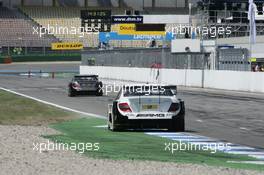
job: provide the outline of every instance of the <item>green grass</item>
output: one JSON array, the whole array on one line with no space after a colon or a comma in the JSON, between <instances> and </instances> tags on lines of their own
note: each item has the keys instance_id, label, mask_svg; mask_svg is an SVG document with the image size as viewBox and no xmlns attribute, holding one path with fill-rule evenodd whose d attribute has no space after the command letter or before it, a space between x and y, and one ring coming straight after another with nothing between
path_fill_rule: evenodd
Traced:
<instances>
[{"instance_id":1,"label":"green grass","mask_svg":"<svg viewBox=\"0 0 264 175\"><path fill-rule=\"evenodd\" d=\"M220 153L213 154L205 151L177 151L173 153L164 150L165 144L173 141L153 136L146 135L142 132L111 132L104 128L97 128L93 126L105 125L106 121L102 119L89 118L77 119L75 117L81 117L76 114L72 113L22 97L0 90L0 124L38 125L49 124L53 128L62 132L62 135L57 135L43 136L57 142L66 143L100 143L100 151L86 151L84 154L91 157L108 159L125 160L147 160L169 162L186 163L205 164L209 165L243 169L264 170L264 166L247 164L235 164L227 163L227 161L235 161L256 160L252 158Z\"/></svg>"},{"instance_id":2,"label":"green grass","mask_svg":"<svg viewBox=\"0 0 264 175\"><path fill-rule=\"evenodd\" d=\"M78 116L74 113L72 113L47 105L10 93L0 90L0 124L10 125L14 124L25 125L35 125L48 124L53 123L60 122L76 118Z\"/></svg>"},{"instance_id":3,"label":"green grass","mask_svg":"<svg viewBox=\"0 0 264 175\"><path fill-rule=\"evenodd\" d=\"M264 166L245 164L235 164L227 163L227 161L233 161L256 160L245 156L239 156L222 153L213 154L206 151L177 151L173 153L164 150L165 144L173 141L162 138L147 135L142 132L111 132L104 128L97 128L93 126L105 125L106 121L101 119L87 118L85 119L79 119L50 126L64 133L61 135L44 136L56 142L69 143L100 143L100 151L87 151L83 154L97 158L103 158L121 160L148 160L170 162L186 163L205 164L215 166L220 166L234 168L245 169L264 170Z\"/></svg>"}]
</instances>

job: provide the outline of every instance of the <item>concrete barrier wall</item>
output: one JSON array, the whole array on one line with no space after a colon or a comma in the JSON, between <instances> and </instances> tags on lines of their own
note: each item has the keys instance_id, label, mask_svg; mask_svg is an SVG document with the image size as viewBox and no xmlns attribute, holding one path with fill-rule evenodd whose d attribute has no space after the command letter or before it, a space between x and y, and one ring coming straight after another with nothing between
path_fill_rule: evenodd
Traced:
<instances>
[{"instance_id":1,"label":"concrete barrier wall","mask_svg":"<svg viewBox=\"0 0 264 175\"><path fill-rule=\"evenodd\" d=\"M264 73L258 72L248 72L228 71L212 71L206 70L204 76L205 74L204 81L204 87L231 90L245 91L256 92L264 92Z\"/></svg>"},{"instance_id":2,"label":"concrete barrier wall","mask_svg":"<svg viewBox=\"0 0 264 175\"><path fill-rule=\"evenodd\" d=\"M134 68L120 67L100 66L80 66L80 74L98 74L100 77L105 78L123 80L135 81L146 82L153 82L153 79L151 75L150 69L146 68Z\"/></svg>"},{"instance_id":3,"label":"concrete barrier wall","mask_svg":"<svg viewBox=\"0 0 264 175\"><path fill-rule=\"evenodd\" d=\"M188 86L198 87L202 87L202 70L192 70L174 69L166 69L161 72L162 77L162 82L166 84L174 84Z\"/></svg>"},{"instance_id":4,"label":"concrete barrier wall","mask_svg":"<svg viewBox=\"0 0 264 175\"><path fill-rule=\"evenodd\" d=\"M160 71L161 82L167 84L173 84L185 86L200 87L220 89L241 91L260 92L264 93L264 73L231 71L225 71L205 70L204 72L201 70L194 70L172 69L164 69L161 73ZM121 67L87 66L80 66L80 74L98 74L100 77L105 78L122 80L126 80L130 81L155 83L159 82L159 79L156 79L157 75L157 70L152 69L148 68L135 68Z\"/></svg>"}]
</instances>

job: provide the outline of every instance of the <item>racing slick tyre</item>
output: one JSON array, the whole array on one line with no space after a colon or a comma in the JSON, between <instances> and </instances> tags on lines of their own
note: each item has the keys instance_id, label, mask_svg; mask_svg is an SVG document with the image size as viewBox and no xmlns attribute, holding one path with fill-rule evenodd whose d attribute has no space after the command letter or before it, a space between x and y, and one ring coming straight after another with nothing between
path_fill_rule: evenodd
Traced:
<instances>
[{"instance_id":1,"label":"racing slick tyre","mask_svg":"<svg viewBox=\"0 0 264 175\"><path fill-rule=\"evenodd\" d=\"M71 88L69 88L68 91L68 95L69 97L73 97L76 96L76 92Z\"/></svg>"},{"instance_id":2,"label":"racing slick tyre","mask_svg":"<svg viewBox=\"0 0 264 175\"><path fill-rule=\"evenodd\" d=\"M103 86L102 82L99 82L98 84L98 88L96 92L96 96L103 96L103 88L102 90Z\"/></svg>"},{"instance_id":3,"label":"racing slick tyre","mask_svg":"<svg viewBox=\"0 0 264 175\"><path fill-rule=\"evenodd\" d=\"M117 107L117 102L114 102L113 104L112 113L109 113L108 116L108 129L114 132L117 131L121 131L126 129L126 127L124 126L120 126L120 115L121 115L118 110Z\"/></svg>"},{"instance_id":4,"label":"racing slick tyre","mask_svg":"<svg viewBox=\"0 0 264 175\"><path fill-rule=\"evenodd\" d=\"M172 121L170 126L169 129L168 127L169 131L174 132L184 132L185 130L185 106L183 101L180 101L180 104L181 108L180 113L175 117L177 118L172 119Z\"/></svg>"},{"instance_id":5,"label":"racing slick tyre","mask_svg":"<svg viewBox=\"0 0 264 175\"><path fill-rule=\"evenodd\" d=\"M103 91L101 90L97 90L96 95L97 96L103 96Z\"/></svg>"},{"instance_id":6,"label":"racing slick tyre","mask_svg":"<svg viewBox=\"0 0 264 175\"><path fill-rule=\"evenodd\" d=\"M115 123L115 118L114 120L115 116L114 118L111 114L109 114L108 119L108 128L109 130L114 132L117 131L118 131L118 129Z\"/></svg>"}]
</instances>

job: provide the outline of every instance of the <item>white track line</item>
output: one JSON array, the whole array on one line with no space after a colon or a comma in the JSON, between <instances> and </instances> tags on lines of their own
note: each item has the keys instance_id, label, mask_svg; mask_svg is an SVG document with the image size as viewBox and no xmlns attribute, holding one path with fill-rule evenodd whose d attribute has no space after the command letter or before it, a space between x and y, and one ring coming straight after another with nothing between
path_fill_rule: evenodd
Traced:
<instances>
[{"instance_id":1,"label":"white track line","mask_svg":"<svg viewBox=\"0 0 264 175\"><path fill-rule=\"evenodd\" d=\"M175 138L177 139L173 138L172 139L172 140L186 142L195 142L199 141L204 142L208 142L213 141L213 140L201 138Z\"/></svg>"},{"instance_id":2,"label":"white track line","mask_svg":"<svg viewBox=\"0 0 264 175\"><path fill-rule=\"evenodd\" d=\"M155 132L147 132L144 134L170 139L170 140L182 142L189 143L193 145L199 145L201 146L206 145L210 145L211 148L223 152L230 154L246 155L252 157L253 157L259 160L264 160L264 151L251 147L229 143L230 145L228 149L226 148L221 149L216 146L217 147L212 146L215 144L216 145L226 145L227 143L220 140L215 139L190 133L175 133ZM250 162L258 164L259 162L260 161Z\"/></svg>"},{"instance_id":3,"label":"white track line","mask_svg":"<svg viewBox=\"0 0 264 175\"><path fill-rule=\"evenodd\" d=\"M33 97L31 97L31 96L16 92L12 90L7 89L2 87L0 87L0 89L14 94L30 99L35 101L49 105L65 110L77 113L88 116L98 118L106 119L106 117L105 116L95 115L97 114L88 113L77 110L63 106L53 103L49 102Z\"/></svg>"},{"instance_id":4,"label":"white track line","mask_svg":"<svg viewBox=\"0 0 264 175\"><path fill-rule=\"evenodd\" d=\"M93 126L96 128L107 128L109 126L107 125L101 125L97 126Z\"/></svg>"},{"instance_id":5,"label":"white track line","mask_svg":"<svg viewBox=\"0 0 264 175\"><path fill-rule=\"evenodd\" d=\"M232 154L247 155L255 155L264 156L264 152L256 151L234 151L230 150L232 151L226 151L224 152Z\"/></svg>"},{"instance_id":6,"label":"white track line","mask_svg":"<svg viewBox=\"0 0 264 175\"><path fill-rule=\"evenodd\" d=\"M161 135L161 137L163 137L172 139L176 139L179 138L177 139L188 138L193 139L197 138L201 138L201 137L186 135L180 135L174 136L176 135L171 135L165 136L167 135ZM203 139L208 139L210 138L203 137Z\"/></svg>"},{"instance_id":7,"label":"white track line","mask_svg":"<svg viewBox=\"0 0 264 175\"><path fill-rule=\"evenodd\" d=\"M168 135L169 137L169 135L176 136L187 136L187 133L182 133L178 132L180 133L166 132L146 132L146 134L160 136L164 136Z\"/></svg>"},{"instance_id":8,"label":"white track line","mask_svg":"<svg viewBox=\"0 0 264 175\"><path fill-rule=\"evenodd\" d=\"M255 150L255 148L244 146L230 146L230 150Z\"/></svg>"},{"instance_id":9,"label":"white track line","mask_svg":"<svg viewBox=\"0 0 264 175\"><path fill-rule=\"evenodd\" d=\"M253 164L264 165L264 161L226 161L229 163L235 163L248 164Z\"/></svg>"},{"instance_id":10,"label":"white track line","mask_svg":"<svg viewBox=\"0 0 264 175\"><path fill-rule=\"evenodd\" d=\"M251 155L251 157L255 157L253 158L264 160L264 156L258 155Z\"/></svg>"}]
</instances>

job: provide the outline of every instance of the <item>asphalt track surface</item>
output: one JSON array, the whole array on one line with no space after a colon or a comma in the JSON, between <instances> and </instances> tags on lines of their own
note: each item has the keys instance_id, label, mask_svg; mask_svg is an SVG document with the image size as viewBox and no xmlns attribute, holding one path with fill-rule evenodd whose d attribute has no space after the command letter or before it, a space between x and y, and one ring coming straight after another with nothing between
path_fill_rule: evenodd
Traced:
<instances>
[{"instance_id":1,"label":"asphalt track surface","mask_svg":"<svg viewBox=\"0 0 264 175\"><path fill-rule=\"evenodd\" d=\"M178 94L180 98L184 99L186 107L186 126L187 132L215 138L225 141L248 146L260 148L264 148L264 94L255 94L234 92L230 91L208 90L187 88L181 87ZM72 98L67 96L67 85L70 79L71 78L57 78L53 79L49 78L30 78L18 76L0 76L0 87L10 89L23 94L80 111L99 115L106 116L107 112L107 105L110 104L115 97L115 94L106 95L102 97L92 96L80 96ZM0 66L0 72L26 70L27 66L29 66L33 69L37 70L41 68L44 70L51 70L57 67L62 72L68 70L78 72L78 64L72 64L42 65L24 65L18 65Z\"/></svg>"}]
</instances>

